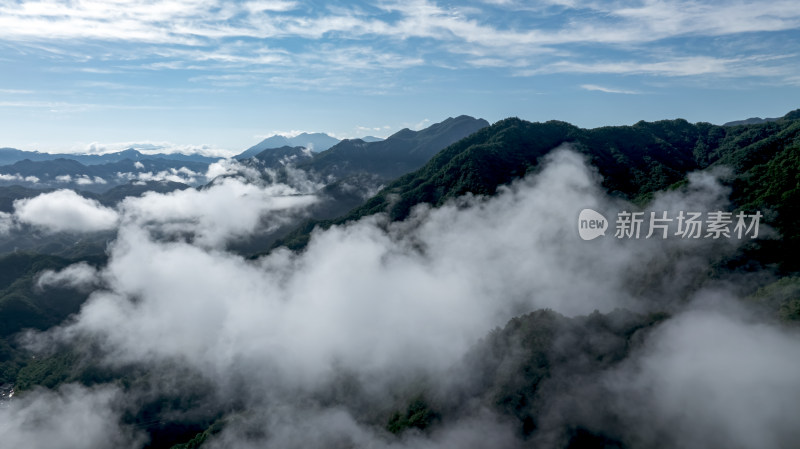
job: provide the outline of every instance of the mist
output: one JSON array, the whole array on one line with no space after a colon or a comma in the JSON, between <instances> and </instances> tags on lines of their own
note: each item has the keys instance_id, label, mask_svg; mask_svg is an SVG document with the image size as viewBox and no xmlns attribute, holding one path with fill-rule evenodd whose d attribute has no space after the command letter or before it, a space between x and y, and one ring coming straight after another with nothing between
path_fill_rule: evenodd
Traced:
<instances>
[{"instance_id":1,"label":"mist","mask_svg":"<svg viewBox=\"0 0 800 449\"><path fill-rule=\"evenodd\" d=\"M122 410L115 405L119 400L120 391L113 387L98 387L90 389L72 384L63 387L57 391L37 389L12 402L9 407L0 407L0 432L3 436L2 440L4 447L22 447L34 449L58 447L66 449L115 447L122 448L130 448L141 447L146 440L145 435L133 428L117 426Z\"/></svg>"},{"instance_id":2,"label":"mist","mask_svg":"<svg viewBox=\"0 0 800 449\"><path fill-rule=\"evenodd\" d=\"M610 388L618 410L630 427L630 439L633 446L701 448L705 447L782 448L794 446L800 435L795 419L800 413L800 392L796 373L800 372L800 336L796 329L786 329L753 319L753 312L730 300L732 291L706 291L700 293L686 310L667 322L652 335L641 349L618 370L607 374L605 381Z\"/></svg>"},{"instance_id":3,"label":"mist","mask_svg":"<svg viewBox=\"0 0 800 449\"><path fill-rule=\"evenodd\" d=\"M110 370L138 366L151 370L155 389L174 394L195 389L198 378L212 386L209 400L219 413L235 411L222 432L208 441L208 447L511 447L525 443L512 421L476 399L428 432L409 431L397 436L385 430L385 419L405 394L421 385L435 398L462 381L453 369L489 332L521 314L547 308L568 317L625 309L644 314L659 312L673 316L642 336L630 359L593 376L564 381L563 391L602 400L616 420L616 438L634 446L705 447L724 444L742 447L781 447L797 436L791 424L797 413L798 367L798 336L770 322L748 322L747 306L737 299L737 286L749 280L733 278L697 291L698 281L718 259L733 253L741 242L733 240L617 239L611 233L591 242L577 237L578 211L589 207L609 217L636 206L603 192L600 176L576 153L564 148L551 152L541 170L502 188L491 199L468 195L436 208L417 206L406 221L391 223L383 213L314 233L302 254L279 249L252 261L226 250L226 243L277 224L316 201L305 189L281 184L251 185L229 176L205 188L125 200L117 210L106 212L95 204L78 203L97 210L84 214L95 222L118 229L105 267L78 265L39 277L40 288L56 285L93 289L81 312L59 328L25 337L32 349L62 344L90 348ZM144 443L125 428L116 410L139 400L142 391L73 386L56 393L34 393L10 404L9 414L55 402L47 419L67 419L75 406L101 410L85 419L104 423L128 448ZM644 211L719 210L727 206L727 190L715 174L693 174L686 189L657 195ZM542 399L567 416L544 416L538 440L557 447L567 444L546 431L566 422L591 428L597 424L588 412L572 410L559 395ZM17 209L18 218L45 228L53 224L39 219L34 198ZM212 169L219 174L247 176L246 169L219 164ZM169 370L176 363L197 375L184 381ZM702 305L711 300L730 305L715 313ZM25 438L25 426L8 426L12 438ZM760 417L743 423L748 408Z\"/></svg>"}]
</instances>

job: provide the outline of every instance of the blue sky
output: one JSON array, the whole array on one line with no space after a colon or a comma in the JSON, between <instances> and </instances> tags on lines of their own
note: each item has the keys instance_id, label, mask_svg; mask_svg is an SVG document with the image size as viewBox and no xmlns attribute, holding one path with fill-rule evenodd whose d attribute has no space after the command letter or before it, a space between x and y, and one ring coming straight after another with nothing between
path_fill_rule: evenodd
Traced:
<instances>
[{"instance_id":1,"label":"blue sky","mask_svg":"<svg viewBox=\"0 0 800 449\"><path fill-rule=\"evenodd\" d=\"M632 124L639 120L674 118L718 123L755 116L779 116L800 106L800 5L797 0L715 1L630 0L608 1L558 0L531 1L499 0L452 2L427 0L360 2L261 0L237 2L212 0L0 1L0 146L46 151L110 151L133 145L159 145L171 150L241 151L270 134L320 130L340 138L375 135L384 137L406 126L415 129L464 113L493 122L512 115L532 121L559 119L586 127Z\"/></svg>"}]
</instances>

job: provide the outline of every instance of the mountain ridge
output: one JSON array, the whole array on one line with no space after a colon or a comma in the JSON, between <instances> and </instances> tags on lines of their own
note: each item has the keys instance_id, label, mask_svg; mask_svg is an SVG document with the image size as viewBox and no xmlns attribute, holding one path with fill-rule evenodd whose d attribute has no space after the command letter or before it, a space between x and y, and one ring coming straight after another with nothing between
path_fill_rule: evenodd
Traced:
<instances>
[{"instance_id":1,"label":"mountain ridge","mask_svg":"<svg viewBox=\"0 0 800 449\"><path fill-rule=\"evenodd\" d=\"M24 159L9 165L0 166L0 185L17 185L42 189L47 188L75 188L99 193L119 185L123 185L133 181L150 181L159 178L175 180L182 177L182 182L188 182L192 179L199 181L200 177L204 177L209 165L205 162L157 158L126 159L98 164L86 165L77 160L65 158L56 158L47 160L35 161Z\"/></svg>"},{"instance_id":2,"label":"mountain ridge","mask_svg":"<svg viewBox=\"0 0 800 449\"><path fill-rule=\"evenodd\" d=\"M147 154L133 148L111 153L97 154L71 153L47 153L36 151L27 151L6 147L0 149L0 166L10 165L26 159L35 162L50 161L58 159L67 159L79 162L85 165L97 165L122 161L126 159L134 160L157 159L210 163L215 162L224 158L199 155L201 154L163 153Z\"/></svg>"},{"instance_id":3,"label":"mountain ridge","mask_svg":"<svg viewBox=\"0 0 800 449\"><path fill-rule=\"evenodd\" d=\"M386 179L390 179L421 167L434 155L443 148L489 125L486 120L463 115L455 118L451 117L418 131L405 128L380 141L368 142L361 139L344 140L325 151L318 154L310 161L299 166L325 176L332 175L340 179L359 172L369 172Z\"/></svg>"},{"instance_id":4,"label":"mountain ridge","mask_svg":"<svg viewBox=\"0 0 800 449\"><path fill-rule=\"evenodd\" d=\"M761 124L726 127L703 122L692 124L682 119L647 122L641 121L633 125L583 129L562 121L528 122L515 117L501 120L443 149L419 169L397 178L364 203L342 216L331 220L309 221L275 244L297 249L304 248L313 229L318 226L323 228L356 220L368 215L385 212L391 220L404 220L416 204L427 203L436 206L464 194L493 195L497 188L536 170L542 157L563 144L568 144L585 156L604 178L603 185L612 194L639 203L647 200L654 192L661 191L684 181L687 173L708 168L715 164L731 165L735 172L732 197L736 205L762 210L776 210L780 218L774 224L785 237L780 244L762 242L759 258L765 263L777 263L789 271L800 268L800 234L793 225L800 217L800 189L794 187L800 180L800 111L795 110L776 121ZM772 184L781 187L769 189Z\"/></svg>"}]
</instances>

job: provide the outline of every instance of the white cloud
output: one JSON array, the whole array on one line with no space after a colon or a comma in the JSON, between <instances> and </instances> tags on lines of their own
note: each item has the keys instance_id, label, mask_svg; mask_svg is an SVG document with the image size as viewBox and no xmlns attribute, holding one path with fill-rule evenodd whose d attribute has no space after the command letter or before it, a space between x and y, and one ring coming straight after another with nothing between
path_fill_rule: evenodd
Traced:
<instances>
[{"instance_id":1,"label":"white cloud","mask_svg":"<svg viewBox=\"0 0 800 449\"><path fill-rule=\"evenodd\" d=\"M116 229L118 217L116 212L99 204L96 200L87 199L70 190L60 190L50 193L45 193L33 198L14 201L15 215L19 222L41 228L53 232L92 232Z\"/></svg>"},{"instance_id":2,"label":"white cloud","mask_svg":"<svg viewBox=\"0 0 800 449\"><path fill-rule=\"evenodd\" d=\"M254 261L223 250L221 243L232 236L252 233L261 218L271 219L281 207L298 207L297 191L288 186L254 187L229 178L203 189L126 200L122 207L125 217L106 266L97 271L81 265L48 275L50 280L80 285L103 280L74 320L42 337L93 343L111 365L138 363L154 367L163 362L184 361L226 394L242 394L242 402L253 409L234 420L210 447L286 446L330 447L332 439L347 446L388 447L462 447L477 442L512 447L516 442L512 429L489 413L464 417L430 432L389 440L384 431L362 424L347 406L326 407L317 395L345 373L372 404L387 404L386 384L423 375L449 382L443 371L451 368L485 334L514 316L547 307L569 315L609 311L621 306L644 312L683 307L685 288L695 279L685 273L709 270L709 255L724 254L734 248L709 241L601 239L586 243L577 236L576 217L585 206L610 215L631 205L603 194L597 174L575 152L552 152L540 172L499 190L492 198L465 197L436 209L419 206L405 222L389 223L382 214L314 233L306 250L298 254L281 249ZM769 401L777 391L797 392L796 362L764 354L753 359L781 373L767 375L768 383L756 385L758 368L737 357L739 349L748 355L790 343L781 334L747 322L678 316L673 326L661 326L641 343L652 350L637 354L620 386L609 383L608 390L620 393L603 402L613 409L622 403L619 415L634 434L645 427L636 419L655 415L668 433L678 421L687 431L674 433L679 447L714 447L695 433L695 422L706 421L729 442L743 441L748 449L756 437L733 438L751 431L780 442L793 435L787 424L795 414L782 415ZM725 205L727 191L712 176L691 176L689 189L659 195L651 206L665 209L714 210ZM743 423L740 418L750 400L761 417ZM237 434L251 428L265 439L243 443ZM198 238L169 238L169 223L177 224L172 232L195 232ZM794 412L797 393L789 393L779 404ZM650 397L651 406L633 407L639 397ZM778 349L775 354L795 354L798 345L793 341L787 352ZM743 397L728 399L732 391L745 392ZM167 381L161 388L174 390L175 384ZM716 406L732 409L715 415Z\"/></svg>"},{"instance_id":3,"label":"white cloud","mask_svg":"<svg viewBox=\"0 0 800 449\"><path fill-rule=\"evenodd\" d=\"M172 154L176 153L181 154L198 154L210 157L219 157L223 158L235 155L234 151L207 145L177 144L169 142L159 141L132 141L130 142L93 142L86 144L80 144L72 147L69 152L74 153L101 154L117 152L129 149L135 149L144 154Z\"/></svg>"},{"instance_id":4,"label":"white cloud","mask_svg":"<svg viewBox=\"0 0 800 449\"><path fill-rule=\"evenodd\" d=\"M88 175L75 175L74 177L68 174L64 175L60 175L55 177L55 181L59 183L74 183L78 185L106 184L108 182L106 180L98 176L92 177Z\"/></svg>"},{"instance_id":5,"label":"white cloud","mask_svg":"<svg viewBox=\"0 0 800 449\"><path fill-rule=\"evenodd\" d=\"M280 208L302 206L303 197L278 197L281 191L291 195L291 189L264 191L230 178L203 191L192 190L125 200L122 207L126 217L102 277L108 281L108 291L96 292L83 310L72 331L88 332L105 342L115 361L139 361L184 358L203 372L224 374L234 362L266 367L290 384L325 377L334 364L361 372L383 373L399 368L442 369L451 365L482 335L519 313L546 307L572 315L596 310L609 311L618 306L643 307L646 302L634 301L629 289L636 272L669 255L660 241L622 241L611 238L590 245L580 240L574 228L578 210L585 206L604 211L615 206L601 195L595 176L574 153L556 152L542 174L517 183L488 200L469 199L434 210L419 208L408 221L387 226L380 215L314 234L306 251L299 256L280 250L255 263L219 250L228 238L253 232L264 213L269 221ZM677 243L687 270L700 266L710 250L701 244L686 248ZM654 290L651 295L666 300L679 294L681 283L673 279L668 288ZM196 239L160 242L163 232L196 232ZM144 232L150 222L158 232Z\"/></svg>"},{"instance_id":6,"label":"white cloud","mask_svg":"<svg viewBox=\"0 0 800 449\"><path fill-rule=\"evenodd\" d=\"M83 175L75 177L74 182L79 185L105 184L108 183L102 178L97 176L93 178L87 175Z\"/></svg>"},{"instance_id":7,"label":"white cloud","mask_svg":"<svg viewBox=\"0 0 800 449\"><path fill-rule=\"evenodd\" d=\"M126 222L131 222L168 235L193 234L197 245L212 247L220 247L233 240L249 235L259 229L269 229L287 223L291 216L317 201L314 195L301 195L297 189L281 184L264 187L246 183L234 178L226 178L203 190L189 189L163 194L149 192L140 197L126 198L119 206Z\"/></svg>"},{"instance_id":8,"label":"white cloud","mask_svg":"<svg viewBox=\"0 0 800 449\"><path fill-rule=\"evenodd\" d=\"M800 23L800 17L795 2L787 0L768 2L730 2L722 4L711 1L647 1L611 10L611 14L634 22L640 22L648 32L652 33L655 38L660 38L685 34L714 35L761 31L778 31L796 28Z\"/></svg>"},{"instance_id":9,"label":"white cloud","mask_svg":"<svg viewBox=\"0 0 800 449\"><path fill-rule=\"evenodd\" d=\"M243 419L233 423L218 436L207 441L208 449L237 448L253 449L266 446L315 448L350 447L384 449L420 449L501 447L507 449L519 449L523 447L515 437L513 426L501 418L485 410L446 426L426 433L418 432L407 432L401 439L395 438L359 421L352 413L343 408L320 408L302 407L295 404L276 404L272 410L249 414ZM270 429L269 435L262 439L243 437L255 429L261 430Z\"/></svg>"},{"instance_id":10,"label":"white cloud","mask_svg":"<svg viewBox=\"0 0 800 449\"><path fill-rule=\"evenodd\" d=\"M248 1L242 4L242 7L252 13L258 13L266 11L288 11L294 9L299 5L295 1L273 0L256 0L254 1Z\"/></svg>"},{"instance_id":11,"label":"white cloud","mask_svg":"<svg viewBox=\"0 0 800 449\"><path fill-rule=\"evenodd\" d=\"M695 56L691 57L674 58L653 62L630 61L612 62L583 63L568 61L555 62L533 70L519 70L518 75L533 75L547 73L584 73L597 74L601 73L614 74L646 74L651 75L674 76L720 75L729 74L736 77L746 74L740 70L734 70L735 66L749 70L755 67L745 67L741 63L748 62L742 59L725 59L713 57Z\"/></svg>"},{"instance_id":12,"label":"white cloud","mask_svg":"<svg viewBox=\"0 0 800 449\"><path fill-rule=\"evenodd\" d=\"M252 182L256 182L260 181L262 177L260 172L252 167L246 166L234 159L224 159L209 165L208 169L205 175L206 179L210 181L222 176L242 176L243 178Z\"/></svg>"},{"instance_id":13,"label":"white cloud","mask_svg":"<svg viewBox=\"0 0 800 449\"><path fill-rule=\"evenodd\" d=\"M6 235L14 228L15 224L13 219L13 215L5 212L0 212L0 236Z\"/></svg>"},{"instance_id":14,"label":"white cloud","mask_svg":"<svg viewBox=\"0 0 800 449\"><path fill-rule=\"evenodd\" d=\"M35 176L30 176L22 177L19 173L13 174L6 174L0 173L0 181L5 181L12 182L17 181L17 182L21 181L33 183L38 183L40 179Z\"/></svg>"},{"instance_id":15,"label":"white cloud","mask_svg":"<svg viewBox=\"0 0 800 449\"><path fill-rule=\"evenodd\" d=\"M375 5L323 8L292 1L252 1L241 3L185 0L119 1L112 7L80 2L55 4L45 0L34 0L0 6L0 39L36 45L34 41L66 42L77 39L140 44L118 69L203 69L205 75L191 78L204 84L231 87L268 84L297 89L329 89L331 82L313 82L328 71L360 72L360 77L346 76L336 80L348 86L391 84L384 75L364 82L364 71L386 72L420 66L439 67L504 67L527 73L560 73L561 65L542 55L560 55L566 64L615 65L619 73L693 74L716 75L727 73L716 68L671 71L668 63L648 68L609 61L586 62L584 47L594 45L652 59L665 52L651 47L654 42L664 44L671 60L680 57L680 46L668 41L686 37L714 38L743 35L747 33L792 31L800 26L800 14L793 0L743 2L685 1L625 1L617 2L551 1L535 5L512 1L493 1L495 8L446 6L429 0L379 2ZM793 64L789 61L780 67L781 75L767 70L758 76L787 80L793 73ZM103 105L70 105L39 102L37 107L72 108L97 108ZM300 50L284 43L294 39L319 41ZM546 8L554 8L560 20L540 21ZM734 59L742 53L729 47L720 59ZM411 38L428 41L410 52L407 43ZM143 52L159 60L137 65ZM727 76L750 76L759 64L753 63L750 71ZM508 13L520 16L518 20L507 21ZM19 105L34 103L10 102Z\"/></svg>"},{"instance_id":16,"label":"white cloud","mask_svg":"<svg viewBox=\"0 0 800 449\"><path fill-rule=\"evenodd\" d=\"M41 289L53 286L65 286L83 290L95 287L98 282L98 270L85 262L81 262L69 266L60 271L46 270L39 274L36 281L36 286Z\"/></svg>"},{"instance_id":17,"label":"white cloud","mask_svg":"<svg viewBox=\"0 0 800 449\"><path fill-rule=\"evenodd\" d=\"M179 169L171 168L168 170L163 170L159 172L143 172L119 172L115 175L120 178L143 183L148 182L174 182L183 183L191 185L199 184L202 174L193 171L185 167ZM138 162L133 166L144 170L144 165Z\"/></svg>"},{"instance_id":18,"label":"white cloud","mask_svg":"<svg viewBox=\"0 0 800 449\"><path fill-rule=\"evenodd\" d=\"M785 329L753 320L751 311L734 307L730 292L706 292L692 307L662 325L621 369L614 370L605 378L620 402L616 406L637 439L644 447L653 444L690 448L730 446L752 449L768 448L776 449L793 445L800 435L794 419L800 412L800 394L796 374L800 369L800 347L796 329ZM677 427L682 431L672 432Z\"/></svg>"},{"instance_id":19,"label":"white cloud","mask_svg":"<svg viewBox=\"0 0 800 449\"><path fill-rule=\"evenodd\" d=\"M583 90L596 91L608 93L621 94L639 94L640 92L629 90L611 88L590 84L585 84L580 86Z\"/></svg>"},{"instance_id":20,"label":"white cloud","mask_svg":"<svg viewBox=\"0 0 800 449\"><path fill-rule=\"evenodd\" d=\"M7 94L23 95L36 93L35 92L31 90L15 89L0 89L0 93Z\"/></svg>"},{"instance_id":21,"label":"white cloud","mask_svg":"<svg viewBox=\"0 0 800 449\"><path fill-rule=\"evenodd\" d=\"M395 37L430 37L443 40L458 39L494 48L511 45L555 44L579 41L638 42L688 34L704 34L717 35L742 32L782 30L796 28L799 15L792 1L752 2L745 4L721 4L713 2L622 2L606 5L594 3L550 2L594 12L585 18L579 16L562 30L505 29L480 21L482 9L447 9L430 1L384 2L378 7L403 14L400 20L392 21L366 15L357 9L320 10L310 17L282 14L300 7L296 1L251 1L235 5L209 1L154 1L146 2L118 1L113 7L96 5L92 3L56 4L45 1L29 1L3 7L2 36L9 38L87 38L162 43L201 44L203 39L218 39L224 37L255 37L294 36L318 38L331 33L344 33L349 36L379 35ZM599 27L589 24L603 15L617 19L609 25ZM510 2L495 2L517 10ZM596 35L586 31L590 26ZM38 35L30 30L42 30Z\"/></svg>"},{"instance_id":22,"label":"white cloud","mask_svg":"<svg viewBox=\"0 0 800 449\"><path fill-rule=\"evenodd\" d=\"M111 446L132 449L141 447L145 440L144 435L130 428L120 427L121 408L114 404L119 400L120 391L113 387L100 387L91 389L74 385L67 385L56 391L37 389L19 397L0 407L0 432L3 436L3 445L7 447L23 447L33 449L53 448L55 444L62 449L98 449Z\"/></svg>"}]
</instances>

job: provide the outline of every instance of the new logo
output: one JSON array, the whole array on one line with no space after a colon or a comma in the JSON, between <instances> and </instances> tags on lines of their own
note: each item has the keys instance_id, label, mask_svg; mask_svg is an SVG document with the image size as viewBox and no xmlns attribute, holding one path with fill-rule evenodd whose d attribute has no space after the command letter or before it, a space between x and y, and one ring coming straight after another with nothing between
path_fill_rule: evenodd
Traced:
<instances>
[{"instance_id":1,"label":"new logo","mask_svg":"<svg viewBox=\"0 0 800 449\"><path fill-rule=\"evenodd\" d=\"M591 209L584 209L580 212L578 220L580 237L584 240L592 240L602 235L604 236L608 226L608 220L601 214Z\"/></svg>"}]
</instances>

